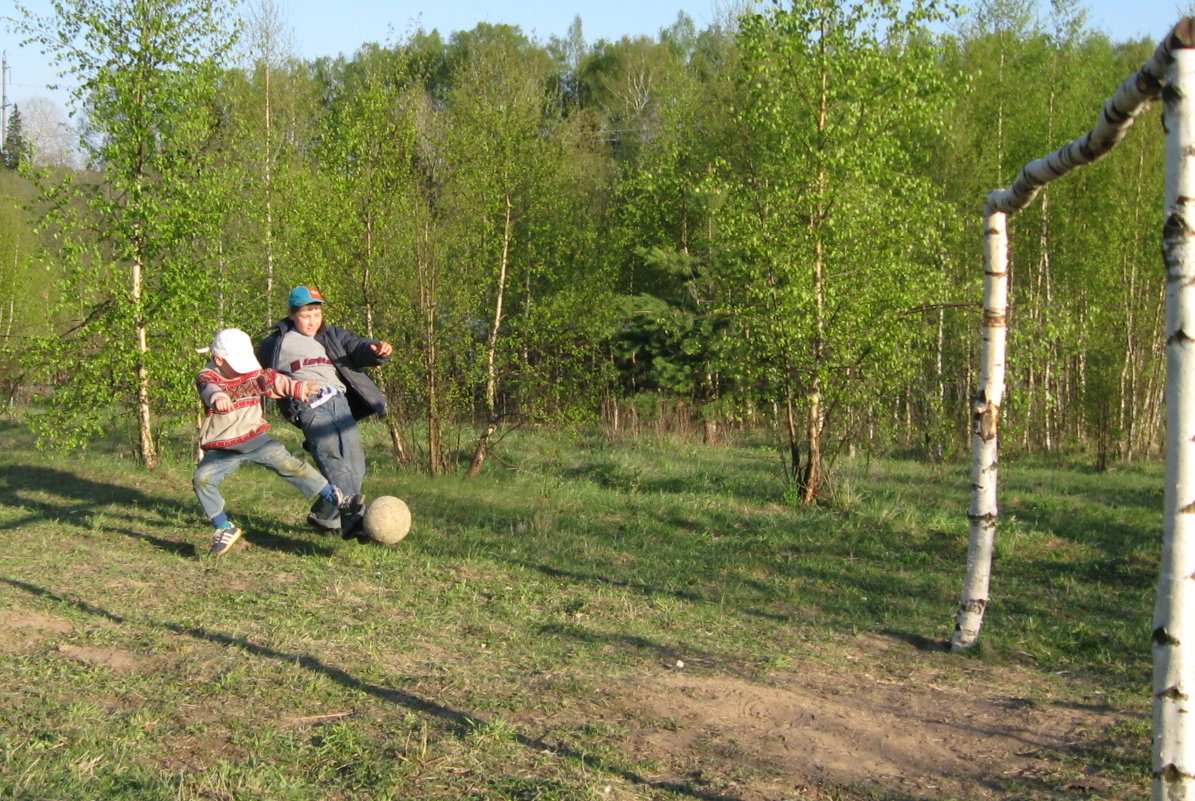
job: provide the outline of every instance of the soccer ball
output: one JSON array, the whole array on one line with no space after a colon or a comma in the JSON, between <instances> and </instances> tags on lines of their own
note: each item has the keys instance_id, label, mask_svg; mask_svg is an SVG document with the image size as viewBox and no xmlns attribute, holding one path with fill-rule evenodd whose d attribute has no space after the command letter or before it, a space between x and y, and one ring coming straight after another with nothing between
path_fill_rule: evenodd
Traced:
<instances>
[{"instance_id":1,"label":"soccer ball","mask_svg":"<svg viewBox=\"0 0 1195 801\"><path fill-rule=\"evenodd\" d=\"M394 545L403 539L409 531L411 524L411 513L405 501L393 496L379 496L369 503L363 513L363 525L365 533L372 539L385 545Z\"/></svg>"}]
</instances>

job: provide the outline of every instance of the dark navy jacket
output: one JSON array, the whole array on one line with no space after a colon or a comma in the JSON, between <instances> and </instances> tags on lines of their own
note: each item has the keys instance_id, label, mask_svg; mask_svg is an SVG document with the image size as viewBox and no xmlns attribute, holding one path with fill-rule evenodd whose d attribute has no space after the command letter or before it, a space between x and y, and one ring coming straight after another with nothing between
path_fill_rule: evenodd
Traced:
<instances>
[{"instance_id":1,"label":"dark navy jacket","mask_svg":"<svg viewBox=\"0 0 1195 801\"><path fill-rule=\"evenodd\" d=\"M363 372L364 368L379 366L390 359L377 356L370 347L379 341L358 336L342 328L325 324L313 336L324 348L329 359L334 365L339 376L346 386L346 395L354 419L361 420L375 414L383 418L387 411L385 397L373 381ZM293 322L287 317L275 324L270 333L257 348L257 356L262 365L286 372L286 366L277 364L283 336L294 328ZM279 408L285 419L298 426L298 414L303 402L283 398L278 401Z\"/></svg>"}]
</instances>

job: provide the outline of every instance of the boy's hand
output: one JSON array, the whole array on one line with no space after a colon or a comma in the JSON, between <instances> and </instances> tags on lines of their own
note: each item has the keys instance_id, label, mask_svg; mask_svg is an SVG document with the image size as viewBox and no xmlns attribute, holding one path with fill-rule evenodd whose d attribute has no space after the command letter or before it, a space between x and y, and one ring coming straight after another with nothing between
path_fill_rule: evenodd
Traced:
<instances>
[{"instance_id":1,"label":"boy's hand","mask_svg":"<svg viewBox=\"0 0 1195 801\"><path fill-rule=\"evenodd\" d=\"M226 395L219 395L214 398L213 403L214 409L219 412L227 412L232 410L233 406L230 398Z\"/></svg>"},{"instance_id":2,"label":"boy's hand","mask_svg":"<svg viewBox=\"0 0 1195 801\"><path fill-rule=\"evenodd\" d=\"M321 387L315 380L303 380L301 390L301 395L305 401L310 402L319 396L321 392Z\"/></svg>"},{"instance_id":3,"label":"boy's hand","mask_svg":"<svg viewBox=\"0 0 1195 801\"><path fill-rule=\"evenodd\" d=\"M376 355L382 358L387 358L393 354L393 347L390 343L382 341L377 343L371 344L370 347Z\"/></svg>"}]
</instances>

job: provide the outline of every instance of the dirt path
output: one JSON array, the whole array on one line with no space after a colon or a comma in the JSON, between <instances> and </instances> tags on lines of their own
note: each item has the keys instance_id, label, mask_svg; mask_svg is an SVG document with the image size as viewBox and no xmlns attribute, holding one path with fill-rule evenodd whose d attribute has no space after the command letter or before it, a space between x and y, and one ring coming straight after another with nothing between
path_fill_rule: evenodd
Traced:
<instances>
[{"instance_id":1,"label":"dirt path","mask_svg":"<svg viewBox=\"0 0 1195 801\"><path fill-rule=\"evenodd\" d=\"M1148 776L1129 786L1099 771L1106 760L1147 760L1146 712L1109 708L1092 689L1092 702L1061 701L1079 696L1067 678L919 649L896 639L872 636L852 640L846 652L802 661L799 670L771 673L761 681L729 676L710 665L665 665L644 677L607 687L600 704L601 716L626 734L614 746L630 763L652 767L636 774L641 783L675 788L679 796L711 801L915 801L982 801L986 799L1096 799L1114 801L1147 796ZM0 610L0 652L22 651L72 630L68 620L26 609ZM57 656L116 671L159 670L158 658L109 649L60 644ZM576 722L574 710L523 721L541 731ZM1138 736L1124 737L1109 730L1118 725L1130 727Z\"/></svg>"},{"instance_id":2,"label":"dirt path","mask_svg":"<svg viewBox=\"0 0 1195 801\"><path fill-rule=\"evenodd\" d=\"M1107 731L1116 723L1141 722L1145 714L1113 710L1104 705L1031 700L1051 697L1048 677L971 662L959 671L957 657L935 653L894 677L885 663L902 646L877 637L858 641L859 655L840 665L816 662L802 665L800 671L772 674L765 684L682 669L666 670L626 692L625 712L634 722L631 746L639 758L653 759L666 768L649 780L709 784L711 795L748 801L833 798L938 799L1059 798L1111 799L1142 797L1146 776L1138 786L1124 787L1098 774L1098 755L1114 753L1120 745ZM1023 687L1025 694L1008 695L1009 687Z\"/></svg>"}]
</instances>

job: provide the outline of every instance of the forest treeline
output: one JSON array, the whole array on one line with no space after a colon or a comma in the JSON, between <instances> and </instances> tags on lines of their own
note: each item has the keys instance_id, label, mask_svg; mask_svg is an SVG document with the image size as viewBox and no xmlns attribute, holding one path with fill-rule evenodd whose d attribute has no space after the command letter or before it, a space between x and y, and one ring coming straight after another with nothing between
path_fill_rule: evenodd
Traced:
<instances>
[{"instance_id":1,"label":"forest treeline","mask_svg":"<svg viewBox=\"0 0 1195 801\"><path fill-rule=\"evenodd\" d=\"M75 82L86 169L49 168L30 159L0 175L0 371L11 399L26 391L45 400L32 422L54 447L79 446L117 420L127 420L141 457L152 466L164 422L196 411L192 380L204 357L195 353L219 327L238 326L258 337L281 315L290 286L311 283L325 292L331 322L395 343L398 357L377 375L389 399L395 455L439 471L459 461L478 469L507 426L604 421L619 428L659 419L692 426L712 441L729 425L771 429L800 497L812 501L824 487L824 463L843 449L914 448L936 458L966 449L981 315L983 198L1010 183L1022 166L1092 128L1106 98L1153 53L1151 41L1116 41L1087 27L1081 3L1057 0L1044 18L1028 0L987 0L960 17L931 2L796 0L758 5L699 30L684 13L656 36L587 43L580 18L563 38L536 41L512 26L485 24L446 36L420 30L395 43L364 44L354 55L305 61L285 52L286 28L267 1L230 29L228 9L210 0L64 0L53 19L17 15L10 23L47 49ZM1155 456L1162 436L1162 137L1155 108L1111 156L1050 186L1010 224L1012 295L1004 449L1085 453L1098 462Z\"/></svg>"}]
</instances>

